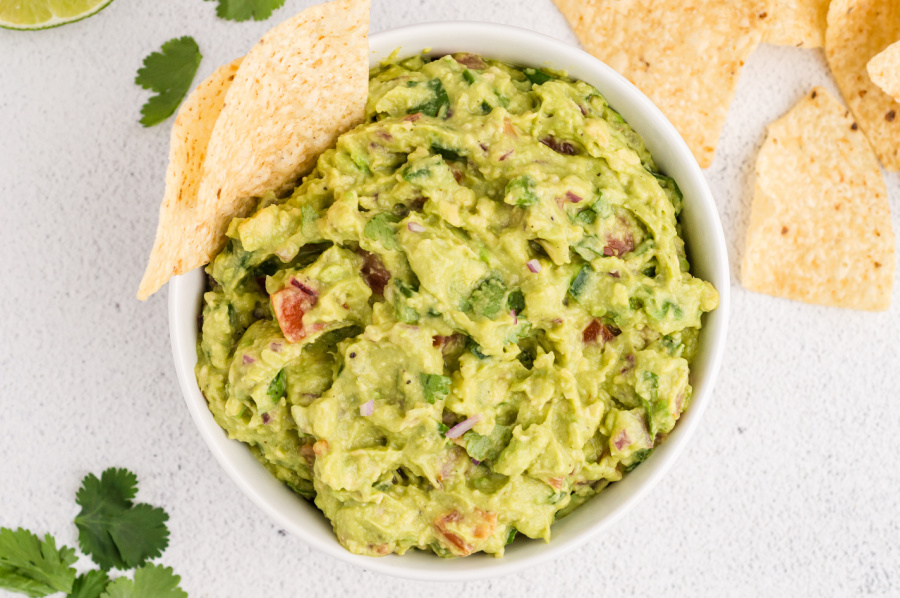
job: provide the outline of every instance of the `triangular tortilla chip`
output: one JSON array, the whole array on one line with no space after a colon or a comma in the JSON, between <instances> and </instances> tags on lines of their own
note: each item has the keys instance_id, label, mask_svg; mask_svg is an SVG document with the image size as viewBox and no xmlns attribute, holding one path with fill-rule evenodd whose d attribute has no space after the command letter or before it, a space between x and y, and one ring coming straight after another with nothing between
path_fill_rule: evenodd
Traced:
<instances>
[{"instance_id":1,"label":"triangular tortilla chip","mask_svg":"<svg viewBox=\"0 0 900 598\"><path fill-rule=\"evenodd\" d=\"M764 0L735 2L719 0L671 0L667 2L656 0L553 0L569 22L585 49L629 79L655 103L678 130L689 146L701 167L710 166L744 62L761 40L767 4Z\"/></svg>"},{"instance_id":2,"label":"triangular tortilla chip","mask_svg":"<svg viewBox=\"0 0 900 598\"><path fill-rule=\"evenodd\" d=\"M245 57L225 97L225 103L211 133L194 210L170 236L178 246L165 247L151 255L150 266L139 291L140 299L149 296L170 278L206 264L225 245L227 225L235 217L245 215L264 192L286 190L311 169L320 153L334 144L338 136L363 120L368 88L368 40L369 0L339 0L311 7L267 32Z\"/></svg>"},{"instance_id":3,"label":"triangular tortilla chip","mask_svg":"<svg viewBox=\"0 0 900 598\"><path fill-rule=\"evenodd\" d=\"M867 70L873 82L881 88L884 92L893 97L896 101L900 102L900 41L893 43L893 44L870 60L867 66ZM893 118L898 116L895 114Z\"/></svg>"},{"instance_id":4,"label":"triangular tortilla chip","mask_svg":"<svg viewBox=\"0 0 900 598\"><path fill-rule=\"evenodd\" d=\"M829 4L829 0L772 0L767 10L767 27L762 41L769 44L810 48L822 47L825 42L826 21Z\"/></svg>"},{"instance_id":5,"label":"triangular tortilla chip","mask_svg":"<svg viewBox=\"0 0 900 598\"><path fill-rule=\"evenodd\" d=\"M829 10L826 38L826 54L830 67L846 101L875 150L884 167L889 170L900 170L900 108L900 104L870 80L866 66L871 59L900 38L900 0L832 0Z\"/></svg>"},{"instance_id":6,"label":"triangular tortilla chip","mask_svg":"<svg viewBox=\"0 0 900 598\"><path fill-rule=\"evenodd\" d=\"M178 269L177 255L181 247L182 236L193 227L197 204L196 200L210 136L224 104L226 94L242 60L238 59L229 64L219 67L191 93L181 106L174 122L170 138L169 162L166 175L166 187L160 211L156 237L148 266L141 282L138 298L144 300L170 277L173 269Z\"/></svg>"},{"instance_id":7,"label":"triangular tortilla chip","mask_svg":"<svg viewBox=\"0 0 900 598\"><path fill-rule=\"evenodd\" d=\"M770 125L756 164L756 185L741 276L744 286L753 291L810 303L865 310L886 310L890 304L895 265L894 238L885 184L874 152L846 109L823 88L816 88L787 114Z\"/></svg>"}]
</instances>

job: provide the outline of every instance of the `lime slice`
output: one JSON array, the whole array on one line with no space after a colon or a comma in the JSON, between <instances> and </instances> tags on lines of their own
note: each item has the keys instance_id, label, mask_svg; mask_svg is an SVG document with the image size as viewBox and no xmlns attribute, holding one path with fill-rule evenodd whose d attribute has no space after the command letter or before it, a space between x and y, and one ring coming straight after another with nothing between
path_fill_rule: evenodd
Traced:
<instances>
[{"instance_id":1,"label":"lime slice","mask_svg":"<svg viewBox=\"0 0 900 598\"><path fill-rule=\"evenodd\" d=\"M28 30L45 29L59 26L70 23L92 16L110 4L113 0L0 0L0 27L19 30Z\"/></svg>"}]
</instances>

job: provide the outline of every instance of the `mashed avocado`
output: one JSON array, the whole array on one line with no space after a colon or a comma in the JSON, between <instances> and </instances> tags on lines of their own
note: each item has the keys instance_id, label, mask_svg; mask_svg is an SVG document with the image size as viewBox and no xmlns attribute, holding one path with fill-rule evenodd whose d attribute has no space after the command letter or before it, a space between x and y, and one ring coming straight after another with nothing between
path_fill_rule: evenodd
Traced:
<instances>
[{"instance_id":1,"label":"mashed avocado","mask_svg":"<svg viewBox=\"0 0 900 598\"><path fill-rule=\"evenodd\" d=\"M459 53L434 60L420 56L384 65L371 71L366 122L343 135L288 198L263 197L253 215L231 222L227 248L210 264L196 374L214 417L230 436L245 443L274 475L317 505L331 521L340 543L356 554L383 555L419 547L443 556L464 556L480 550L500 556L516 533L549 540L551 524L642 462L673 428L690 401L689 366L704 312L715 309L719 297L711 285L689 275L678 220L682 197L674 181L658 173L642 141L594 88L583 82Z\"/></svg>"}]
</instances>

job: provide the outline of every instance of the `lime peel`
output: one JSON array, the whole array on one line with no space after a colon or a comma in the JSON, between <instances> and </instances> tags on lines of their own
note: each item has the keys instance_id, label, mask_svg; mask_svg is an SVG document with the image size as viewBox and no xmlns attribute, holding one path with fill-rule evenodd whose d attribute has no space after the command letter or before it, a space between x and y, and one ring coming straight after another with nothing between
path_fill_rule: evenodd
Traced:
<instances>
[{"instance_id":1,"label":"lime peel","mask_svg":"<svg viewBox=\"0 0 900 598\"><path fill-rule=\"evenodd\" d=\"M13 30L39 30L53 28L82 20L96 14L111 4L113 0L0 0L0 27Z\"/></svg>"}]
</instances>

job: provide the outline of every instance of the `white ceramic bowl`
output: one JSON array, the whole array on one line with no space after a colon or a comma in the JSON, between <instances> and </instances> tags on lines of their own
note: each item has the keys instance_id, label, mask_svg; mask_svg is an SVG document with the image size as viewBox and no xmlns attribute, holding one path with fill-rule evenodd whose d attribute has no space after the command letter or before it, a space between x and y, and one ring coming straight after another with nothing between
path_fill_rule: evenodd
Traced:
<instances>
[{"instance_id":1,"label":"white ceramic bowl","mask_svg":"<svg viewBox=\"0 0 900 598\"><path fill-rule=\"evenodd\" d=\"M370 37L370 64L374 66L398 47L404 57L429 48L436 54L466 51L524 66L550 67L567 71L572 77L591 83L643 138L661 170L676 180L684 194L683 227L693 274L713 283L721 296L718 309L705 317L698 351L690 372L694 391L692 404L669 436L642 465L552 527L552 541L520 539L509 547L502 560L481 554L459 559L441 559L429 553L411 551L403 556L375 558L353 555L338 544L328 520L310 503L303 500L268 473L243 444L228 439L215 422L198 387L194 373L204 275L200 268L169 282L170 333L179 382L192 418L218 461L245 494L281 526L315 548L366 569L419 580L471 580L507 574L559 556L600 535L653 488L686 446L711 398L724 347L729 308L730 277L724 235L714 202L701 171L683 140L659 110L640 91L606 65L581 50L535 32L495 24L460 22L446 22L411 26L376 34Z\"/></svg>"}]
</instances>

